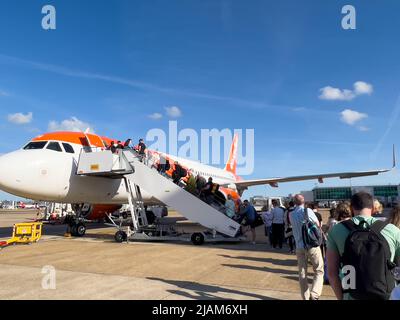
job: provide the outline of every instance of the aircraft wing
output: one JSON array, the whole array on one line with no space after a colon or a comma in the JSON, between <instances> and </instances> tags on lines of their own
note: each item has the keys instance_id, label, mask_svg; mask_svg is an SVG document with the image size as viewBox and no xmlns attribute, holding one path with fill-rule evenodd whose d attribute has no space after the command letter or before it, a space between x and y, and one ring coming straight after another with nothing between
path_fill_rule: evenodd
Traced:
<instances>
[{"instance_id":1,"label":"aircraft wing","mask_svg":"<svg viewBox=\"0 0 400 320\"><path fill-rule=\"evenodd\" d=\"M324 174L306 175L300 176L284 177L270 178L262 179L248 180L238 181L234 183L238 189L245 189L251 186L264 185L270 185L273 187L277 187L278 183L285 182L289 182L309 180L317 180L322 183L324 178L338 178L342 179L358 177L378 175L378 174L388 172L393 169L384 169L382 170L367 171L355 172L345 172Z\"/></svg>"},{"instance_id":2,"label":"aircraft wing","mask_svg":"<svg viewBox=\"0 0 400 320\"><path fill-rule=\"evenodd\" d=\"M342 179L359 177L379 175L379 174L391 171L396 165L395 153L393 148L393 165L391 169L382 169L367 171L343 172L323 174L318 174L298 176L284 177L271 178L261 179L236 181L234 183L239 190L244 190L251 186L264 185L269 185L273 187L278 187L278 183L286 182L290 182L310 180L318 180L321 184L325 178L338 178Z\"/></svg>"}]
</instances>

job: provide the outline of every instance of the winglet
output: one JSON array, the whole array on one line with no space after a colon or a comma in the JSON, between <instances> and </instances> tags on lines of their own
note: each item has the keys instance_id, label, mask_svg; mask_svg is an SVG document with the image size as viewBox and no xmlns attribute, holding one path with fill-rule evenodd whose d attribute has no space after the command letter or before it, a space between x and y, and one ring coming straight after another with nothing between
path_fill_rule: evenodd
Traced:
<instances>
[{"instance_id":1,"label":"winglet","mask_svg":"<svg viewBox=\"0 0 400 320\"><path fill-rule=\"evenodd\" d=\"M395 168L396 166L396 155L395 150L395 146L393 143L393 161L392 168Z\"/></svg>"}]
</instances>

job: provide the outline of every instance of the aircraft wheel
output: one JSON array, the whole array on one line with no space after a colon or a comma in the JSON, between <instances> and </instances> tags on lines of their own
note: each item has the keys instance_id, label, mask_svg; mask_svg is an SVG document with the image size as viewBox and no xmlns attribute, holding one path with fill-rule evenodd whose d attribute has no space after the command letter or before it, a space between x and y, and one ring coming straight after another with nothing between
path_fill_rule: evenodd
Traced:
<instances>
[{"instance_id":1,"label":"aircraft wheel","mask_svg":"<svg viewBox=\"0 0 400 320\"><path fill-rule=\"evenodd\" d=\"M86 226L84 224L80 223L76 226L76 234L77 236L82 237L85 235L86 230Z\"/></svg>"},{"instance_id":2,"label":"aircraft wheel","mask_svg":"<svg viewBox=\"0 0 400 320\"><path fill-rule=\"evenodd\" d=\"M204 242L204 235L201 233L193 233L191 237L191 240L194 245L202 245Z\"/></svg>"},{"instance_id":3,"label":"aircraft wheel","mask_svg":"<svg viewBox=\"0 0 400 320\"><path fill-rule=\"evenodd\" d=\"M122 214L122 218L125 219L129 218L128 217L128 213L127 212L123 212Z\"/></svg>"},{"instance_id":4,"label":"aircraft wheel","mask_svg":"<svg viewBox=\"0 0 400 320\"><path fill-rule=\"evenodd\" d=\"M114 237L116 242L121 243L127 240L127 234L123 231L118 231L116 232Z\"/></svg>"},{"instance_id":5,"label":"aircraft wheel","mask_svg":"<svg viewBox=\"0 0 400 320\"><path fill-rule=\"evenodd\" d=\"M70 231L72 236L77 236L77 225L75 224L71 226Z\"/></svg>"}]
</instances>

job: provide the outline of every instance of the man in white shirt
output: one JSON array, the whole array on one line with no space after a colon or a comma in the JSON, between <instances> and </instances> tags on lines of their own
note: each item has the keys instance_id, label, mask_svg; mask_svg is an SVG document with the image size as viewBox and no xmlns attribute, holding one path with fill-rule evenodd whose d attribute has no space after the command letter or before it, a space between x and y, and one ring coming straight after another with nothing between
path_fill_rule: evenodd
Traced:
<instances>
[{"instance_id":1,"label":"man in white shirt","mask_svg":"<svg viewBox=\"0 0 400 320\"><path fill-rule=\"evenodd\" d=\"M318 300L322 292L324 279L324 264L320 247L308 248L307 249L303 241L302 232L302 228L305 217L305 212L307 212L308 218L315 222L319 227L319 222L313 211L305 208L304 205L304 197L298 193L294 199L296 206L295 210L291 212L290 219L295 240L296 246L296 254L298 262L299 278L302 300ZM308 279L308 274L307 270L308 266L308 259L310 260L314 273L311 289L309 288Z\"/></svg>"},{"instance_id":2,"label":"man in white shirt","mask_svg":"<svg viewBox=\"0 0 400 320\"><path fill-rule=\"evenodd\" d=\"M271 232L272 225L272 214L270 210L269 210L267 206L264 206L261 213L261 216L265 225L265 235L268 239L270 245L272 246L272 230Z\"/></svg>"},{"instance_id":3,"label":"man in white shirt","mask_svg":"<svg viewBox=\"0 0 400 320\"><path fill-rule=\"evenodd\" d=\"M279 207L279 204L277 200L272 200L272 202L273 208L271 212L272 218L272 244L273 248L279 247L279 249L283 249L282 248L284 237L285 223L284 219L285 215L285 209L281 207Z\"/></svg>"}]
</instances>

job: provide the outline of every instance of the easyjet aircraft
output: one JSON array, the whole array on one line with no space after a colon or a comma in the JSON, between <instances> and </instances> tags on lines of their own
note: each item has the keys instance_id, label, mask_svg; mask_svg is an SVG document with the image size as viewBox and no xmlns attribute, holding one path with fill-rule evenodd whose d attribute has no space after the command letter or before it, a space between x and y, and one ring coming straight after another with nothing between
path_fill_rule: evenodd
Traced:
<instances>
[{"instance_id":1,"label":"easyjet aircraft","mask_svg":"<svg viewBox=\"0 0 400 320\"><path fill-rule=\"evenodd\" d=\"M103 177L93 177L77 175L77 166L81 150L89 152L96 148L106 149L114 140L93 134L80 132L54 132L41 135L33 139L22 148L0 157L0 189L12 194L29 199L76 204L98 204L98 210L87 211L87 219L98 219L105 216L107 212L113 211L120 205L128 202L128 194L122 179L111 179ZM239 198L248 187L256 185L270 185L276 187L278 183L305 180L318 179L321 183L324 178L347 178L376 175L390 171L390 169L356 172L346 172L278 178L272 178L252 180L244 180L236 175L237 158L236 160L238 137L234 136L228 161L224 169L218 168L170 155L162 154L170 160L171 168L176 160L195 175L199 174L205 178L212 177L215 182L221 185L220 191L225 197L230 193L235 198ZM160 204L160 202L152 196L152 190L141 190L142 197L146 205ZM157 151L148 151L155 158L160 155Z\"/></svg>"}]
</instances>

